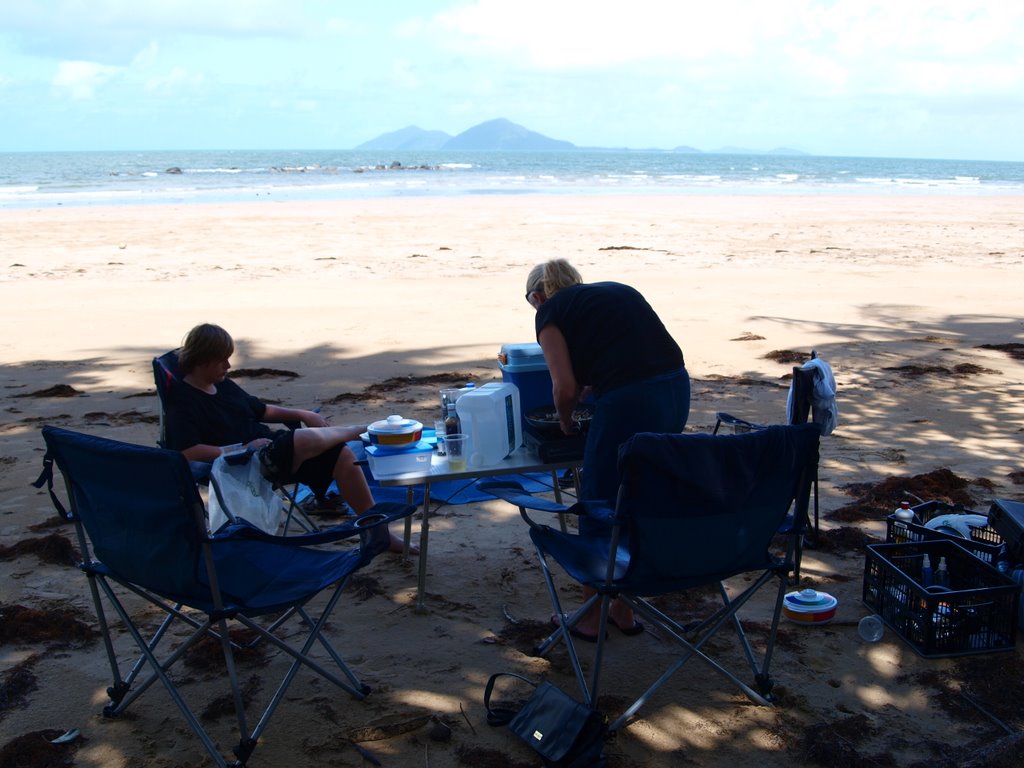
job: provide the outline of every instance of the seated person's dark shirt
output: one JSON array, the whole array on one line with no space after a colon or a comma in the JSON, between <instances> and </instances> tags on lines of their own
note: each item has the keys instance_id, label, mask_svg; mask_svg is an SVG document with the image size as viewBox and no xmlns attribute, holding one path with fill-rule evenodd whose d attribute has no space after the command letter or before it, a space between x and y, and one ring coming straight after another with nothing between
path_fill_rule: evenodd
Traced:
<instances>
[{"instance_id":1,"label":"seated person's dark shirt","mask_svg":"<svg viewBox=\"0 0 1024 768\"><path fill-rule=\"evenodd\" d=\"M166 442L169 449L182 451L198 444L222 446L249 442L258 438L272 438L275 432L260 421L266 410L265 404L247 393L229 378L218 384L216 394L208 394L184 382L174 388L166 404Z\"/></svg>"}]
</instances>

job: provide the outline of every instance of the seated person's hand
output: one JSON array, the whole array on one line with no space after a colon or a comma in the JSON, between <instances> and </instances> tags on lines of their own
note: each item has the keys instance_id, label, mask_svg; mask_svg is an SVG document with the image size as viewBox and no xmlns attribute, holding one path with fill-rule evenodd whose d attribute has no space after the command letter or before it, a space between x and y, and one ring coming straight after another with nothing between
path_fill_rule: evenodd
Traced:
<instances>
[{"instance_id":1,"label":"seated person's hand","mask_svg":"<svg viewBox=\"0 0 1024 768\"><path fill-rule=\"evenodd\" d=\"M258 438L251 441L246 444L246 449L251 449L256 450L273 442L268 438Z\"/></svg>"}]
</instances>

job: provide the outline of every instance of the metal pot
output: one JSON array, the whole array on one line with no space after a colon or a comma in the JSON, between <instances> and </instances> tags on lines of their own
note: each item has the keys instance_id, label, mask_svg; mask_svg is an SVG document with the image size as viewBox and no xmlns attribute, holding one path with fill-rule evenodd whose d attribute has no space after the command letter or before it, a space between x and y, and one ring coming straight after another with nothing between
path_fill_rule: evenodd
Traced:
<instances>
[{"instance_id":1,"label":"metal pot","mask_svg":"<svg viewBox=\"0 0 1024 768\"><path fill-rule=\"evenodd\" d=\"M530 410L525 417L527 424L535 430L540 436L551 437L565 436L561 429L559 419L554 405L545 405ZM580 433L587 433L593 416L592 406L580 404L574 410L574 421Z\"/></svg>"}]
</instances>

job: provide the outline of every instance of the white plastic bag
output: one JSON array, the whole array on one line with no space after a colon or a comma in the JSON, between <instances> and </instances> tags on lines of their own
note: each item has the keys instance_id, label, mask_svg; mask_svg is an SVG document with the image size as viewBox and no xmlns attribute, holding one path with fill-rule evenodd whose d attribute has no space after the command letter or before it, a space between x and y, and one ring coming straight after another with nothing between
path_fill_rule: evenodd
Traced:
<instances>
[{"instance_id":1,"label":"white plastic bag","mask_svg":"<svg viewBox=\"0 0 1024 768\"><path fill-rule=\"evenodd\" d=\"M280 497L275 493L272 485L260 472L259 459L251 452L244 461L239 461L240 456L218 457L212 465L208 505L210 530L215 532L233 517L241 518L271 534L276 534L283 518L283 510Z\"/></svg>"},{"instance_id":2,"label":"white plastic bag","mask_svg":"<svg viewBox=\"0 0 1024 768\"><path fill-rule=\"evenodd\" d=\"M815 370L814 386L811 396L812 407L811 420L822 426L822 433L825 437L831 434L837 426L838 414L838 409L836 397L837 389L836 381L830 365L820 358L815 357L802 365L802 370ZM787 400L787 422L792 423L793 416L795 380L791 385Z\"/></svg>"}]
</instances>

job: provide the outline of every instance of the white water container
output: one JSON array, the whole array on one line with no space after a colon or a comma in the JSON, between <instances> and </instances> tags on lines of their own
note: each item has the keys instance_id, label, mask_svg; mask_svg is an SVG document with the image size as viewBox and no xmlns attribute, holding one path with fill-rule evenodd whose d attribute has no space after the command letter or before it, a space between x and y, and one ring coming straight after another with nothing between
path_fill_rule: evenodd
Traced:
<instances>
[{"instance_id":1,"label":"white water container","mask_svg":"<svg viewBox=\"0 0 1024 768\"><path fill-rule=\"evenodd\" d=\"M471 466L478 467L496 464L505 458L522 443L521 413L518 389L513 383L490 383L465 393L457 401L456 408L461 424L462 432L469 436L470 449L469 462Z\"/></svg>"}]
</instances>

